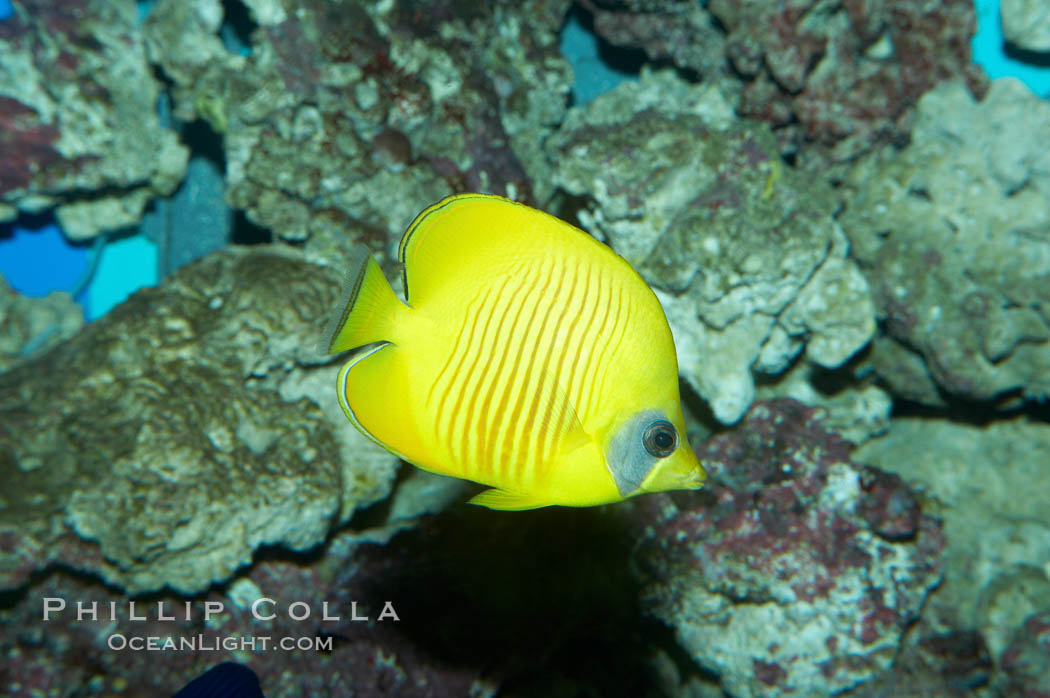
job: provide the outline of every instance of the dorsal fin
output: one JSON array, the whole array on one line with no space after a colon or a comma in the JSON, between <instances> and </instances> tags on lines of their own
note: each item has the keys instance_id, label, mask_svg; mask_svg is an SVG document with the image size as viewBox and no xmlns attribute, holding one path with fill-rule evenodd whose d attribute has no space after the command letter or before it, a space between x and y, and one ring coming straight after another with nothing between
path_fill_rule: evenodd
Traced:
<instances>
[{"instance_id":1,"label":"dorsal fin","mask_svg":"<svg viewBox=\"0 0 1050 698\"><path fill-rule=\"evenodd\" d=\"M439 288L448 275L450 269L463 270L463 259L477 258L498 231L505 230L512 219L536 214L533 210L521 204L499 196L474 193L466 193L449 196L422 211L408 227L399 246L398 257L403 266L403 277L406 300L411 305L425 303L434 289Z\"/></svg>"}]
</instances>

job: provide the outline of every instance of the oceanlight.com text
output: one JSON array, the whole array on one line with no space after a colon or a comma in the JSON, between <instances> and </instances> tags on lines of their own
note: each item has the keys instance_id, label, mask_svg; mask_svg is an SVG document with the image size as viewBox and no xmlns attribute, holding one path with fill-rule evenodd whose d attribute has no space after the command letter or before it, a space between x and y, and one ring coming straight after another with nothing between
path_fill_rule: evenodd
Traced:
<instances>
[{"instance_id":1,"label":"oceanlight.com text","mask_svg":"<svg viewBox=\"0 0 1050 698\"><path fill-rule=\"evenodd\" d=\"M113 633L107 639L107 648L116 651L305 651L317 651L332 652L334 639L330 636L284 636L275 638L270 636L216 636L194 635L178 637L126 635L119 633Z\"/></svg>"}]
</instances>

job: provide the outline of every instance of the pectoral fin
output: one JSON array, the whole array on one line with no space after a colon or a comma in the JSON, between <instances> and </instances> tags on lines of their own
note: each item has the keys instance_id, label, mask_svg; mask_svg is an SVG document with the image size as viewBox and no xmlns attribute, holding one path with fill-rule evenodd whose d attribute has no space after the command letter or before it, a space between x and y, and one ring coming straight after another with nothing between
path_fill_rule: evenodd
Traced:
<instances>
[{"instance_id":1,"label":"pectoral fin","mask_svg":"<svg viewBox=\"0 0 1050 698\"><path fill-rule=\"evenodd\" d=\"M549 506L549 502L542 501L530 495L493 488L482 492L471 499L470 503L496 510L517 511Z\"/></svg>"}]
</instances>

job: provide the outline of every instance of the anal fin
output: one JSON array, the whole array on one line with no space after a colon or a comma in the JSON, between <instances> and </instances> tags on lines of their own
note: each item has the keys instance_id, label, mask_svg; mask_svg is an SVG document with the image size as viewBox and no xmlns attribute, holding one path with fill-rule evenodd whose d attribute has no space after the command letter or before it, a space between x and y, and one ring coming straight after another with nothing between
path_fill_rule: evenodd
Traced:
<instances>
[{"instance_id":1,"label":"anal fin","mask_svg":"<svg viewBox=\"0 0 1050 698\"><path fill-rule=\"evenodd\" d=\"M359 351L341 369L338 379L337 391L341 407L352 424L368 438L400 458L416 464L425 461L427 450L419 437L406 397L412 394L408 381L407 360L404 350L392 344L380 344Z\"/></svg>"}]
</instances>

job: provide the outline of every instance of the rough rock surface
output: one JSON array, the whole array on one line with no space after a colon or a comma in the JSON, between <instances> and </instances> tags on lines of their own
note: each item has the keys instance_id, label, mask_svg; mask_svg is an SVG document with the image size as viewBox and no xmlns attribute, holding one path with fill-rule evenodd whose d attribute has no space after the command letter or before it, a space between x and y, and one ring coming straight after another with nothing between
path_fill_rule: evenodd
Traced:
<instances>
[{"instance_id":1,"label":"rough rock surface","mask_svg":"<svg viewBox=\"0 0 1050 698\"><path fill-rule=\"evenodd\" d=\"M859 361L837 370L828 370L803 362L796 363L788 371L756 384L756 400L762 401L779 398L791 398L811 407L818 407L822 413L821 421L828 430L855 444L861 444L873 437L883 433L889 428L893 402L892 397L872 380L870 366L865 362Z\"/></svg>"},{"instance_id":2,"label":"rough rock surface","mask_svg":"<svg viewBox=\"0 0 1050 698\"><path fill-rule=\"evenodd\" d=\"M943 421L906 418L894 420L888 435L865 444L854 455L856 460L890 470L925 489L940 505L948 543L945 553L945 584L932 599L931 610L946 627L979 629L993 657L999 657L1029 615L1050 609L1050 491L1041 485L1050 479L1050 425L1039 422L1012 421L977 427Z\"/></svg>"},{"instance_id":3,"label":"rough rock surface","mask_svg":"<svg viewBox=\"0 0 1050 698\"><path fill-rule=\"evenodd\" d=\"M83 326L83 311L66 292L53 292L45 298L28 298L11 289L0 275L0 372L7 370L16 364L43 353L74 335Z\"/></svg>"},{"instance_id":4,"label":"rough rock surface","mask_svg":"<svg viewBox=\"0 0 1050 698\"><path fill-rule=\"evenodd\" d=\"M804 350L807 360L825 367L837 367L868 342L874 332L874 311L866 280L847 257L846 239L831 218L834 202L829 188L783 165L768 127L755 121L737 121L716 88L689 85L670 71L643 74L639 82L625 84L591 102L586 110L572 109L562 129L548 142L560 187L584 200L582 225L632 263L659 293L675 334L681 371L724 423L736 422L751 403L754 393L752 370L779 374Z\"/></svg>"},{"instance_id":5,"label":"rough rock surface","mask_svg":"<svg viewBox=\"0 0 1050 698\"><path fill-rule=\"evenodd\" d=\"M1001 695L1013 698L1050 698L1050 609L1034 615L1026 620L1001 658L1004 677L998 686Z\"/></svg>"},{"instance_id":6,"label":"rough rock surface","mask_svg":"<svg viewBox=\"0 0 1050 698\"><path fill-rule=\"evenodd\" d=\"M875 344L873 361L880 376L897 396L940 405L944 392L969 399L990 399L1011 391L1038 400L1050 396L1050 212L1044 203L1050 194L1050 151L1030 146L1034 142L1050 142L1050 106L1013 78L995 81L983 102L975 102L963 85L948 83L922 97L910 146L860 163L849 177L854 192L839 220L852 241L852 251L868 277L887 336Z\"/></svg>"},{"instance_id":7,"label":"rough rock surface","mask_svg":"<svg viewBox=\"0 0 1050 698\"><path fill-rule=\"evenodd\" d=\"M1009 693L992 693L985 690L990 681L994 665L979 633L971 630L950 630L942 632L929 632L921 619L910 635L892 667L848 694L852 698L884 698L888 696L897 696L909 698L985 698L989 696L1011 696Z\"/></svg>"},{"instance_id":8,"label":"rough rock surface","mask_svg":"<svg viewBox=\"0 0 1050 698\"><path fill-rule=\"evenodd\" d=\"M144 290L52 351L0 375L0 471L6 484L0 510L0 588L18 588L30 574L54 562L95 574L133 593L169 587L184 593L198 592L230 577L263 544L305 550L322 543L332 526L346 520L355 509L387 496L398 462L349 428L335 401L335 364L323 366L314 352L317 336L338 294L334 273L285 248L228 249L183 269L161 288Z\"/></svg>"},{"instance_id":9,"label":"rough rock surface","mask_svg":"<svg viewBox=\"0 0 1050 698\"><path fill-rule=\"evenodd\" d=\"M572 73L558 51L557 34L570 0L535 2L523 13L519 3L372 2L246 2L256 24L248 56L225 55L215 37L222 13L217 0L160 0L147 24L152 56L174 80L178 114L185 118L202 117L224 136L230 202L256 223L291 241L311 238L309 248L327 256L344 245L342 231L351 224L370 230L370 246L382 254L421 209L453 191L476 190L505 194L527 202L543 203L552 195L541 141L563 117Z\"/></svg>"},{"instance_id":10,"label":"rough rock surface","mask_svg":"<svg viewBox=\"0 0 1050 698\"><path fill-rule=\"evenodd\" d=\"M64 231L70 238L81 239L137 223L151 198L172 193L186 172L187 152L173 132L161 126L157 112L160 85L152 74L138 29L136 4L128 0L74 0L56 3L45 0L12 0L14 15L0 23L0 220L14 218L19 210L35 212L53 207Z\"/></svg>"},{"instance_id":11,"label":"rough rock surface","mask_svg":"<svg viewBox=\"0 0 1050 698\"><path fill-rule=\"evenodd\" d=\"M891 142L907 133L909 115L917 98L943 79L962 79L979 95L987 82L981 70L970 61L970 41L977 29L972 0L951 0L935 3L924 0L714 0L704 3L670 0L645 1L588 0L582 4L593 12L595 31L615 45L640 48L652 59L665 60L722 86L742 115L762 120L776 127L782 150L798 153L801 164L818 166L829 161L842 163L877 144Z\"/></svg>"},{"instance_id":12,"label":"rough rock surface","mask_svg":"<svg viewBox=\"0 0 1050 698\"><path fill-rule=\"evenodd\" d=\"M673 65L708 81L717 80L722 89L732 89L728 63L725 58L725 32L719 29L704 3L685 0L579 0L578 4L591 14L595 33L615 46L641 49L651 62L658 63L670 61Z\"/></svg>"},{"instance_id":13,"label":"rough rock surface","mask_svg":"<svg viewBox=\"0 0 1050 698\"><path fill-rule=\"evenodd\" d=\"M1031 51L1042 52L1050 51L1050 6L1042 0L1001 0L1001 20L1004 38L1019 48Z\"/></svg>"},{"instance_id":14,"label":"rough rock surface","mask_svg":"<svg viewBox=\"0 0 1050 698\"><path fill-rule=\"evenodd\" d=\"M640 566L649 579L644 592L651 612L674 628L679 642L698 663L721 677L723 687L731 696L828 695L855 686L891 666L906 628L917 618L929 592L940 580L939 556L945 541L939 523L923 510L914 492L897 476L852 462L849 444L825 429L814 410L789 399L756 404L738 426L701 444L696 451L710 474L710 486L701 492L660 495L636 499L645 528L638 550Z\"/></svg>"}]
</instances>

